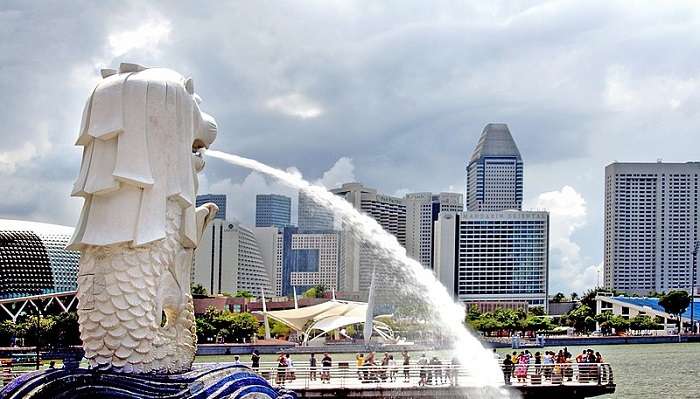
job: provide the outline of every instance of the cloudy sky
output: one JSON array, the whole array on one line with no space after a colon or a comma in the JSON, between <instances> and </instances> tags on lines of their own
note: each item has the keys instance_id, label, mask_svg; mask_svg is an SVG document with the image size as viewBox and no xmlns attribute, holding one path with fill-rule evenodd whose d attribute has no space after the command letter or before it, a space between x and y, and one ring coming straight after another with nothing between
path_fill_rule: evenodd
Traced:
<instances>
[{"instance_id":1,"label":"cloudy sky","mask_svg":"<svg viewBox=\"0 0 700 399\"><path fill-rule=\"evenodd\" d=\"M99 69L129 62L169 67L194 78L196 90L204 100L201 108L217 117L221 132L214 147L285 168L295 167L307 178L332 186L355 179L390 195L415 191L464 191L465 164L486 122L508 122L525 161L526 207L551 210L551 288L569 293L595 285L602 260L603 178L605 165L613 161L698 161L700 114L700 66L700 6L697 2L619 1L472 1L313 1L195 2L152 4L140 1L30 2L4 0L0 5L0 90L4 99L0 112L0 217L74 225L82 201L67 197L80 164L80 149L74 147L84 100L99 78ZM249 224L253 219L255 193L264 192L291 193L279 184L211 159L201 183L206 191L229 193L228 213Z\"/></svg>"}]
</instances>

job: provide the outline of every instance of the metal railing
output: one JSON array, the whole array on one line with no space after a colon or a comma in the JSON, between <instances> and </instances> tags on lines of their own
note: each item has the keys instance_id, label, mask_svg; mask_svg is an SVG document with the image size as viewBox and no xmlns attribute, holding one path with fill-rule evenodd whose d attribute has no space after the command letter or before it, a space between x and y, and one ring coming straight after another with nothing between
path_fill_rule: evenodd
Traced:
<instances>
[{"instance_id":1,"label":"metal railing","mask_svg":"<svg viewBox=\"0 0 700 399\"><path fill-rule=\"evenodd\" d=\"M283 386L289 389L305 389L331 387L338 388L356 388L361 389L422 386L429 387L444 387L455 386L466 387L480 386L483 382L473 375L473 367L447 364L439 365L423 365L413 364L406 366L399 364L395 366L367 365L358 368L354 363L344 363L326 368L321 366L309 367L308 362L303 362L301 366L287 367L280 367L275 363L264 362L254 370L274 386ZM562 364L518 364L511 366L501 366L504 378L504 384L516 386L537 385L613 385L613 371L608 363L564 363Z\"/></svg>"}]
</instances>

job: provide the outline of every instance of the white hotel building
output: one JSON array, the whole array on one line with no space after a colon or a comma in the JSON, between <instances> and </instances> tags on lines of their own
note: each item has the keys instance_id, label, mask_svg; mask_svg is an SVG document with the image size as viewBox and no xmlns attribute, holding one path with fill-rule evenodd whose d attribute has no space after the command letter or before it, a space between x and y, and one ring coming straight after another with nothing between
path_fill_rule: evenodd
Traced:
<instances>
[{"instance_id":1,"label":"white hotel building","mask_svg":"<svg viewBox=\"0 0 700 399\"><path fill-rule=\"evenodd\" d=\"M526 303L530 306L538 306L547 307L548 281L549 213L535 211L468 212L459 213L444 212L440 214L435 226L435 271L439 279L455 296L457 300L469 303L500 303L506 306L519 303Z\"/></svg>"},{"instance_id":2,"label":"white hotel building","mask_svg":"<svg viewBox=\"0 0 700 399\"><path fill-rule=\"evenodd\" d=\"M421 193L409 193L404 198L404 202L406 206L406 242L405 246L408 256L418 261L426 268L433 269L433 265L434 223L437 219L440 212L459 212L463 211L463 195L458 193L445 193L433 194L429 192Z\"/></svg>"},{"instance_id":3,"label":"white hotel building","mask_svg":"<svg viewBox=\"0 0 700 399\"><path fill-rule=\"evenodd\" d=\"M694 242L698 240L700 220L698 191L700 183L700 162L676 163L612 163L605 168L605 224L604 269L605 288L644 295L652 291L660 292L675 289L684 289L690 292L692 276L692 254Z\"/></svg>"}]
</instances>

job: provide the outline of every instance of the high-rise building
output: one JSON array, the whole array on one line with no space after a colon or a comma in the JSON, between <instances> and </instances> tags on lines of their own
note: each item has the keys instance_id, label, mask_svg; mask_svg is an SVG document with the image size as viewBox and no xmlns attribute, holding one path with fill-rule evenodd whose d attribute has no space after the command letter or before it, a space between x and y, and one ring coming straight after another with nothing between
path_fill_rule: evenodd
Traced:
<instances>
[{"instance_id":1,"label":"high-rise building","mask_svg":"<svg viewBox=\"0 0 700 399\"><path fill-rule=\"evenodd\" d=\"M692 254L694 242L699 239L700 214L698 208L700 201L698 194L700 182L700 162L676 163L616 163L607 166L605 170L605 229L604 252L604 283L606 288L645 295L651 291L661 292L676 289L692 290Z\"/></svg>"},{"instance_id":2,"label":"high-rise building","mask_svg":"<svg viewBox=\"0 0 700 399\"><path fill-rule=\"evenodd\" d=\"M315 202L303 191L299 191L298 202L298 218L297 223L300 230L307 231L326 231L334 229L334 217L332 211L331 211Z\"/></svg>"},{"instance_id":3,"label":"high-rise building","mask_svg":"<svg viewBox=\"0 0 700 399\"><path fill-rule=\"evenodd\" d=\"M423 193L409 193L404 198L404 202L406 206L406 250L408 255L414 259L418 260L424 267L433 269L433 259L434 223L438 218L439 212L459 212L463 211L463 195L456 193L444 193L434 194L427 192Z\"/></svg>"},{"instance_id":4,"label":"high-rise building","mask_svg":"<svg viewBox=\"0 0 700 399\"><path fill-rule=\"evenodd\" d=\"M467 165L466 203L468 211L498 211L512 209L522 210L523 188L523 164L520 153L506 124L489 123L484 128L477 145Z\"/></svg>"},{"instance_id":5,"label":"high-rise building","mask_svg":"<svg viewBox=\"0 0 700 399\"><path fill-rule=\"evenodd\" d=\"M470 303L485 303L509 306L520 303L526 303L530 306L538 306L547 307L548 283L548 242L549 216L548 212L514 211L484 212L467 212L462 213L444 212L440 214L435 226L435 271L439 279L454 295L460 301Z\"/></svg>"},{"instance_id":6,"label":"high-rise building","mask_svg":"<svg viewBox=\"0 0 700 399\"><path fill-rule=\"evenodd\" d=\"M365 187L359 183L345 183L342 187L330 190L335 194L344 198L360 211L366 213L377 221L383 229L395 236L400 244L405 246L406 240L406 207L402 199L377 193L377 190ZM373 270L377 269L378 280L382 280L383 266L385 262L378 258L376 251L372 250L371 244L359 240L347 231L343 231L342 235L344 264L341 268L340 284L341 290L367 292L370 286Z\"/></svg>"},{"instance_id":7,"label":"high-rise building","mask_svg":"<svg viewBox=\"0 0 700 399\"><path fill-rule=\"evenodd\" d=\"M77 290L77 276L79 265L80 253L76 251L70 251L65 249L73 234L74 229L70 227L35 222L0 219L0 298L5 298L61 292Z\"/></svg>"},{"instance_id":8,"label":"high-rise building","mask_svg":"<svg viewBox=\"0 0 700 399\"><path fill-rule=\"evenodd\" d=\"M275 294L282 296L292 295L295 288L299 294L316 285L322 285L328 290L338 290L338 276L340 259L340 234L335 231L316 231L312 233L306 233L295 227L287 227L278 231L276 248L277 252L275 274Z\"/></svg>"},{"instance_id":9,"label":"high-rise building","mask_svg":"<svg viewBox=\"0 0 700 399\"><path fill-rule=\"evenodd\" d=\"M196 250L193 271L193 283L200 284L211 294L232 293L239 291L247 291L259 296L261 287L265 290L266 294L272 294L272 287L260 248L257 242L253 231L241 225L237 222L215 219L207 226Z\"/></svg>"},{"instance_id":10,"label":"high-rise building","mask_svg":"<svg viewBox=\"0 0 700 399\"><path fill-rule=\"evenodd\" d=\"M283 195L273 194L258 194L256 197L256 227L270 227L272 226L279 227L291 226L291 198Z\"/></svg>"},{"instance_id":11,"label":"high-rise building","mask_svg":"<svg viewBox=\"0 0 700 399\"><path fill-rule=\"evenodd\" d=\"M216 204L219 209L214 219L219 219L226 220L226 210L227 198L225 194L202 194L196 196L196 206L198 207L206 203L212 203Z\"/></svg>"}]
</instances>

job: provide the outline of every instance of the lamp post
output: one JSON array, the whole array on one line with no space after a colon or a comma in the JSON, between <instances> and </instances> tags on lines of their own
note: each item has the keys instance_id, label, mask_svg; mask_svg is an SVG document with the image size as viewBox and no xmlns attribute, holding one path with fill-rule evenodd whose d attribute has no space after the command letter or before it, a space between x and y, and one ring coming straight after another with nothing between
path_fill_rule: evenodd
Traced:
<instances>
[{"instance_id":1,"label":"lamp post","mask_svg":"<svg viewBox=\"0 0 700 399\"><path fill-rule=\"evenodd\" d=\"M695 284L697 264L697 257L698 251L700 247L700 241L695 241L692 253L693 257L692 263L691 291L690 296L691 318L691 330L693 334L695 334L694 311L694 298Z\"/></svg>"}]
</instances>

